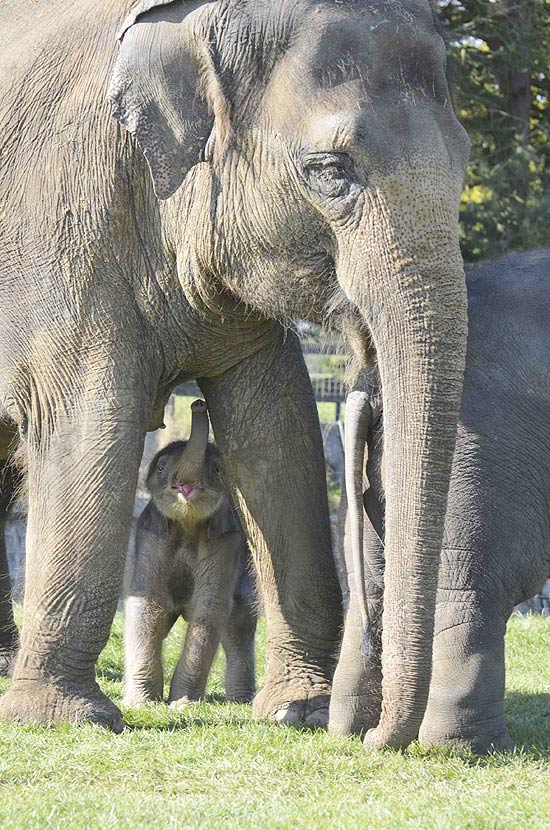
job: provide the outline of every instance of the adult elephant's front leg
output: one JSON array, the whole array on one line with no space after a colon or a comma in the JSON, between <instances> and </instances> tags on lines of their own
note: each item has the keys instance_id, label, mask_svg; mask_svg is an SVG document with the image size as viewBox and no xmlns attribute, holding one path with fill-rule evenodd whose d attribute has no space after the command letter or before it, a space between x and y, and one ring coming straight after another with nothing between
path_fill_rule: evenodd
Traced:
<instances>
[{"instance_id":1,"label":"adult elephant's front leg","mask_svg":"<svg viewBox=\"0 0 550 830\"><path fill-rule=\"evenodd\" d=\"M341 595L332 554L322 445L315 401L297 338L280 330L271 344L218 380L200 381L208 403L215 434L234 488L256 564L267 622L268 658L266 683L254 701L255 714L287 722L327 723L328 703L341 625Z\"/></svg>"},{"instance_id":2,"label":"adult elephant's front leg","mask_svg":"<svg viewBox=\"0 0 550 830\"><path fill-rule=\"evenodd\" d=\"M123 385L107 384L117 370L107 365L98 377L96 365L93 373L81 369L78 388L89 391L73 398L69 405L60 401L53 407L42 392L37 391L28 413L29 491L26 580L21 646L14 668L12 685L0 701L0 715L23 722L92 721L121 732L123 725L119 710L101 692L95 681L95 662L107 641L121 586L140 457L143 443L145 414L137 413L136 396L127 371Z\"/></svg>"},{"instance_id":3,"label":"adult elephant's front leg","mask_svg":"<svg viewBox=\"0 0 550 830\"><path fill-rule=\"evenodd\" d=\"M513 744L504 721L505 669L505 632L507 619L512 609L501 595L502 583L495 577L484 584L484 577L477 576L478 584L472 585L472 569L484 559L481 551L451 550L443 549L436 611L433 665L428 704L419 735L421 744L468 748L475 753L482 755L495 750L512 750Z\"/></svg>"}]
</instances>

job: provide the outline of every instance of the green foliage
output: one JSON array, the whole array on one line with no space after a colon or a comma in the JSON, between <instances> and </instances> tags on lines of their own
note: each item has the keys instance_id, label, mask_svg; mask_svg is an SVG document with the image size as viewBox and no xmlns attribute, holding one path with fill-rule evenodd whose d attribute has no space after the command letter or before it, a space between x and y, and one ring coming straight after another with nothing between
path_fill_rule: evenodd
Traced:
<instances>
[{"instance_id":1,"label":"green foliage","mask_svg":"<svg viewBox=\"0 0 550 830\"><path fill-rule=\"evenodd\" d=\"M252 720L250 706L221 703L223 664L218 657L206 701L177 714L162 703L124 711L128 728L118 737L92 725L79 728L63 725L52 728L0 724L0 823L1 830L173 830L203 828L222 830L354 830L359 827L368 830L465 830L487 828L494 830L529 830L543 826L550 811L550 723L549 712L550 664L547 658L549 619L515 617L509 625L507 715L513 738L521 746L515 755L477 760L466 753L423 750L415 744L408 752L365 752L359 740L332 737L322 731L303 731ZM109 643L99 660L99 681L103 689L120 704L122 669L121 619L118 614ZM164 654L171 671L184 635L181 622L169 637ZM258 664L263 677L265 658L265 634L263 623L258 638ZM0 693L10 681L0 679Z\"/></svg>"},{"instance_id":2,"label":"green foliage","mask_svg":"<svg viewBox=\"0 0 550 830\"><path fill-rule=\"evenodd\" d=\"M511 250L524 250L550 244L550 0L439 0L440 16L447 30L450 43L450 72L454 80L456 109L472 140L472 158L462 205L461 238L465 260L470 262L493 257Z\"/></svg>"}]
</instances>

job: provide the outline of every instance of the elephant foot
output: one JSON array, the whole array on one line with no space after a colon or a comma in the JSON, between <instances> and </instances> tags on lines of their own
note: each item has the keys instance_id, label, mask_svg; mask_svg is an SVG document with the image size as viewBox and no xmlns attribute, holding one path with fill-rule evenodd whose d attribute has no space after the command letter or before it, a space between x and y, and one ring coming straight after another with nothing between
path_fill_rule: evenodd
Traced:
<instances>
[{"instance_id":1,"label":"elephant foot","mask_svg":"<svg viewBox=\"0 0 550 830\"><path fill-rule=\"evenodd\" d=\"M329 711L330 687L329 683L315 683L308 687L301 687L288 683L267 683L264 687L256 696L253 702L253 712L256 718L266 718L281 723L297 726L302 724L318 727L326 727L328 723Z\"/></svg>"},{"instance_id":2,"label":"elephant foot","mask_svg":"<svg viewBox=\"0 0 550 830\"><path fill-rule=\"evenodd\" d=\"M493 752L509 752L514 750L514 744L503 722L501 722L488 729L486 723L481 725L477 732L474 727L469 728L467 732L442 731L432 727L423 725L420 731L419 740L423 747L447 747L459 750L468 750L476 755L483 756Z\"/></svg>"},{"instance_id":3,"label":"elephant foot","mask_svg":"<svg viewBox=\"0 0 550 830\"><path fill-rule=\"evenodd\" d=\"M408 730L386 728L379 726L372 728L367 731L363 740L363 744L366 750L385 749L389 749L404 750L418 735Z\"/></svg>"},{"instance_id":4,"label":"elephant foot","mask_svg":"<svg viewBox=\"0 0 550 830\"><path fill-rule=\"evenodd\" d=\"M200 702L199 699L191 699L185 695L179 698L169 701L169 706L171 710L178 711L182 711L192 704L196 704Z\"/></svg>"},{"instance_id":5,"label":"elephant foot","mask_svg":"<svg viewBox=\"0 0 550 830\"><path fill-rule=\"evenodd\" d=\"M380 706L378 701L373 701L371 696L348 698L344 700L334 700L334 692L330 704L329 721L328 728L330 733L337 736L356 735L361 735L376 726L379 720Z\"/></svg>"},{"instance_id":6,"label":"elephant foot","mask_svg":"<svg viewBox=\"0 0 550 830\"><path fill-rule=\"evenodd\" d=\"M226 698L227 702L236 703L250 703L253 701L255 693L253 690L248 692L234 692L226 693Z\"/></svg>"},{"instance_id":7,"label":"elephant foot","mask_svg":"<svg viewBox=\"0 0 550 830\"><path fill-rule=\"evenodd\" d=\"M120 711L99 689L95 683L88 685L85 690L58 682L44 681L16 680L0 700L0 718L25 723L48 725L60 722L68 722L74 725L89 722L105 727L116 733L122 732L124 727Z\"/></svg>"},{"instance_id":8,"label":"elephant foot","mask_svg":"<svg viewBox=\"0 0 550 830\"><path fill-rule=\"evenodd\" d=\"M125 694L121 702L124 707L129 708L137 708L145 706L149 704L162 701L162 697L153 695L151 694L135 692L131 692Z\"/></svg>"}]
</instances>

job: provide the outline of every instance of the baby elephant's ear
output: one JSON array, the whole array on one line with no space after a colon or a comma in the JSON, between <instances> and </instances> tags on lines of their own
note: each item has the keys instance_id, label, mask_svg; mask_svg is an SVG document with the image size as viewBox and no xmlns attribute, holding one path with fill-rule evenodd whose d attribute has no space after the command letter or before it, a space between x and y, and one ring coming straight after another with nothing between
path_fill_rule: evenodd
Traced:
<instances>
[{"instance_id":1,"label":"baby elephant's ear","mask_svg":"<svg viewBox=\"0 0 550 830\"><path fill-rule=\"evenodd\" d=\"M209 34L215 2L144 0L135 7L119 33L120 50L112 72L108 92L108 99L112 103L114 116L137 140L147 159L157 197L165 200L176 191L193 165L201 160L214 123L215 100L207 101L214 98L215 79L210 52Z\"/></svg>"},{"instance_id":2,"label":"baby elephant's ear","mask_svg":"<svg viewBox=\"0 0 550 830\"><path fill-rule=\"evenodd\" d=\"M228 498L224 496L216 510L209 519L208 526L208 538L213 539L227 533L238 532L242 532L241 525L235 509Z\"/></svg>"},{"instance_id":3,"label":"baby elephant's ear","mask_svg":"<svg viewBox=\"0 0 550 830\"><path fill-rule=\"evenodd\" d=\"M170 525L168 520L157 508L152 502L149 502L139 517L139 528L153 534L158 537L168 537L170 530Z\"/></svg>"}]
</instances>

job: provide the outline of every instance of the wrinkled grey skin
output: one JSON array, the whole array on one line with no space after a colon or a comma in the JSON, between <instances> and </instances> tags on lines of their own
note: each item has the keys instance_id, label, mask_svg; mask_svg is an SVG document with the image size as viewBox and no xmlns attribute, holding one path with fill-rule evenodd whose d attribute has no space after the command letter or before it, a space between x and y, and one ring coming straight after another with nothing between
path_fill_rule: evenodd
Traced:
<instances>
[{"instance_id":1,"label":"wrinkled grey skin","mask_svg":"<svg viewBox=\"0 0 550 830\"><path fill-rule=\"evenodd\" d=\"M163 698L162 643L180 614L188 623L184 647L171 682L169 701L173 708L179 709L203 696L212 662L221 639L226 657L225 689L227 700L250 702L255 692L254 640L257 620L256 597L250 572L250 555L242 529L227 495L221 475L219 455L214 445L207 444L208 424L206 409L196 412L201 402L195 402L191 440L171 443L152 458L146 484L152 498L138 519L135 549L128 563L129 581L124 604L125 687L124 704L134 706ZM203 445L196 447L197 414L207 422Z\"/></svg>"},{"instance_id":2,"label":"wrinkled grey skin","mask_svg":"<svg viewBox=\"0 0 550 830\"><path fill-rule=\"evenodd\" d=\"M464 391L450 490L437 597L433 667L428 706L419 735L422 743L467 746L480 753L512 746L503 718L505 673L504 636L507 620L515 605L536 594L550 574L550 513L547 494L550 481L550 291L550 250L514 255L467 274L469 305L469 336ZM384 535L384 489L379 470L383 469L383 430L379 389L375 383L366 386L372 416L367 427L368 459L366 473L370 485L364 496L367 515L364 528L365 586L368 604L369 634L363 638L356 582L351 550L351 527L348 521L344 545L351 592L342 651L335 678L331 706L331 724L335 733L360 732L377 721L380 704L380 647L384 570L384 548L377 534Z\"/></svg>"},{"instance_id":3,"label":"wrinkled grey skin","mask_svg":"<svg viewBox=\"0 0 550 830\"><path fill-rule=\"evenodd\" d=\"M0 463L0 676L8 675L18 646L18 632L14 621L11 590L11 585L6 547L5 528L9 509L17 488L18 476L10 463Z\"/></svg>"},{"instance_id":4,"label":"wrinkled grey skin","mask_svg":"<svg viewBox=\"0 0 550 830\"><path fill-rule=\"evenodd\" d=\"M443 43L434 26L429 0L240 0L144 2L122 28L120 48L114 41L131 0L9 1L2 9L0 126L2 230L0 253L0 414L28 443L30 500L26 595L21 646L10 689L0 702L0 714L21 720L89 719L122 729L120 714L95 685L94 662L108 636L122 575L134 491L145 430L157 426L168 392L183 378L197 377L207 402L218 444L254 556L266 614L269 649L266 684L254 701L255 714L317 723L326 713L340 630L340 595L332 557L321 441L315 404L297 339L280 321L299 317L326 323L344 331L362 364L374 345L382 373L389 457L383 715L369 745L404 746L418 731L427 701L438 564L466 348L466 301L458 237L459 200L469 145L449 102Z\"/></svg>"}]
</instances>

